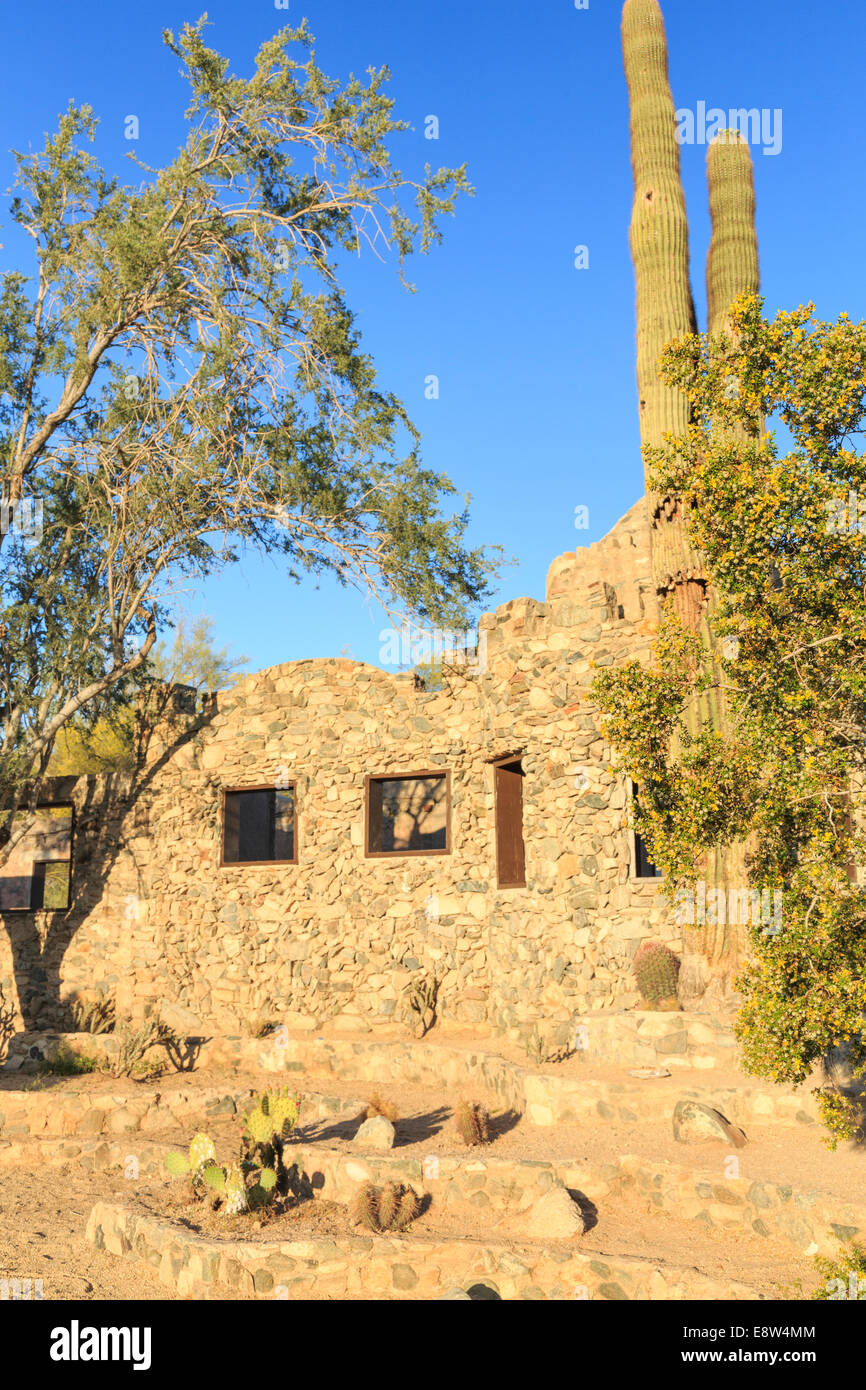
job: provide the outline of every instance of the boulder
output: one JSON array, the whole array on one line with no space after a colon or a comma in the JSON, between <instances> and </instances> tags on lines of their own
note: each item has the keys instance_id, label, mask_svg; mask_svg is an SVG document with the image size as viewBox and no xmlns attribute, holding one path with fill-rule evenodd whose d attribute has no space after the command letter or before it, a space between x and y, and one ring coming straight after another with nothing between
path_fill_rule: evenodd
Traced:
<instances>
[{"instance_id":1,"label":"boulder","mask_svg":"<svg viewBox=\"0 0 866 1390\"><path fill-rule=\"evenodd\" d=\"M569 1239L585 1234L586 1224L582 1212L564 1187L554 1187L535 1202L523 1216L521 1224L527 1235L537 1238L556 1239Z\"/></svg>"},{"instance_id":2,"label":"boulder","mask_svg":"<svg viewBox=\"0 0 866 1390\"><path fill-rule=\"evenodd\" d=\"M364 1121L354 1137L353 1143L361 1150L387 1151L393 1147L395 1139L395 1126L383 1116L378 1115Z\"/></svg>"},{"instance_id":3,"label":"boulder","mask_svg":"<svg viewBox=\"0 0 866 1390\"><path fill-rule=\"evenodd\" d=\"M180 1037L204 1037L207 1031L200 1018L187 1008L177 1003L162 1002L159 1007L160 1020L176 1034Z\"/></svg>"},{"instance_id":4,"label":"boulder","mask_svg":"<svg viewBox=\"0 0 866 1390\"><path fill-rule=\"evenodd\" d=\"M748 1142L744 1132L731 1122L719 1111L702 1103L690 1100L681 1100L676 1103L673 1115L673 1131L675 1140L684 1143L707 1142L723 1142L738 1148L742 1147Z\"/></svg>"}]
</instances>

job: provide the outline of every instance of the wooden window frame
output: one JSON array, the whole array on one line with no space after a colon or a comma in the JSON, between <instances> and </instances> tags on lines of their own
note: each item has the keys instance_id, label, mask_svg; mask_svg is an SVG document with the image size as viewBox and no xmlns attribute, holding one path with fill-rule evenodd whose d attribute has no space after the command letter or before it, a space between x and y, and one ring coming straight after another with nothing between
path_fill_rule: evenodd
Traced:
<instances>
[{"instance_id":1,"label":"wooden window frame","mask_svg":"<svg viewBox=\"0 0 866 1390\"><path fill-rule=\"evenodd\" d=\"M220 853L219 868L238 869L268 866L297 865L299 852L298 825L298 798L297 781L292 781L285 787L276 787L273 783L223 787L221 795L220 838ZM293 812L292 833L293 857L288 859L242 860L226 860L224 856L225 848L226 816L226 800L228 795L258 791L267 791L275 793L282 791L291 791L293 795Z\"/></svg>"},{"instance_id":2,"label":"wooden window frame","mask_svg":"<svg viewBox=\"0 0 866 1390\"><path fill-rule=\"evenodd\" d=\"M38 861L34 862L69 863L69 880L67 900L67 905L62 908L41 907L36 909L30 906L19 908L8 908L0 909L0 918L8 913L67 912L71 910L72 904L72 896L76 813L74 804L70 802L40 802L33 808L36 813L42 809L65 810L70 811L70 844L68 860Z\"/></svg>"},{"instance_id":3,"label":"wooden window frame","mask_svg":"<svg viewBox=\"0 0 866 1390\"><path fill-rule=\"evenodd\" d=\"M501 882L499 871L499 779L496 772L501 768L508 767L516 763L520 764L522 778L526 776L523 766L523 751L491 760L489 765L493 768L494 796L494 848L496 859L496 867L497 889L504 891L518 891L526 888L526 845L524 831L524 814L525 804L521 788L521 841L523 848L523 879L519 882Z\"/></svg>"},{"instance_id":4,"label":"wooden window frame","mask_svg":"<svg viewBox=\"0 0 866 1390\"><path fill-rule=\"evenodd\" d=\"M368 859L398 859L450 855L452 850L451 813L451 770L438 768L419 771L366 774L365 780L364 833L364 857ZM443 849L395 850L371 850L372 810L371 786L374 782L419 780L433 777L445 779L446 792L445 811L446 844Z\"/></svg>"}]
</instances>

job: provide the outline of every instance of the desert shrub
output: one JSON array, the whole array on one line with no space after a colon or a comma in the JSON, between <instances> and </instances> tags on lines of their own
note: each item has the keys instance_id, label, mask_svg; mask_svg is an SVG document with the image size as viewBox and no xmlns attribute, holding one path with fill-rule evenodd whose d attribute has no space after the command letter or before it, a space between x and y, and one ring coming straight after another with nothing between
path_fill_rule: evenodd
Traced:
<instances>
[{"instance_id":1,"label":"desert shrub","mask_svg":"<svg viewBox=\"0 0 866 1390\"><path fill-rule=\"evenodd\" d=\"M822 1288L817 1289L811 1296L813 1300L828 1300L832 1301L849 1299L866 1300L866 1248L858 1244L851 1244L841 1255L834 1259L827 1257L816 1257L815 1264L817 1271L824 1276L825 1282Z\"/></svg>"},{"instance_id":2,"label":"desert shrub","mask_svg":"<svg viewBox=\"0 0 866 1390\"><path fill-rule=\"evenodd\" d=\"M378 1091L375 1091L369 1099L365 1113L365 1119L381 1116L389 1120L392 1124L396 1124L399 1116L399 1112L393 1103L383 1100Z\"/></svg>"},{"instance_id":3,"label":"desert shrub","mask_svg":"<svg viewBox=\"0 0 866 1390\"><path fill-rule=\"evenodd\" d=\"M70 1011L73 1022L77 1031L90 1033L96 1035L113 1031L115 1024L115 1005L112 998L106 996L90 1001L76 1000L71 1004Z\"/></svg>"},{"instance_id":4,"label":"desert shrub","mask_svg":"<svg viewBox=\"0 0 866 1390\"><path fill-rule=\"evenodd\" d=\"M160 1045L177 1045L178 1041L173 1031L160 1021L149 1019L136 1029L129 1023L124 1024L116 1031L120 1045L118 1053L107 1064L106 1068L113 1077L131 1076L141 1067L146 1054L152 1047Z\"/></svg>"},{"instance_id":5,"label":"desert shrub","mask_svg":"<svg viewBox=\"0 0 866 1390\"><path fill-rule=\"evenodd\" d=\"M91 1073L99 1068L100 1060L96 1057L86 1054L76 1052L64 1043L60 1043L54 1052L41 1063L40 1070L43 1074L53 1075L62 1077L80 1075Z\"/></svg>"}]
</instances>

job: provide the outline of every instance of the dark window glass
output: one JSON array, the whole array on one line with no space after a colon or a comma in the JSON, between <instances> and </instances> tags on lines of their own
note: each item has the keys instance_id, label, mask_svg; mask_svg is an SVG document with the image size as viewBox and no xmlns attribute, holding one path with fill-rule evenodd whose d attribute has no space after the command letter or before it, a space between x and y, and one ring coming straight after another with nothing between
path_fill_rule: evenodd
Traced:
<instances>
[{"instance_id":1,"label":"dark window glass","mask_svg":"<svg viewBox=\"0 0 866 1390\"><path fill-rule=\"evenodd\" d=\"M265 789L226 792L225 809L223 863L283 861L295 861L295 801L293 788L279 790Z\"/></svg>"},{"instance_id":2,"label":"dark window glass","mask_svg":"<svg viewBox=\"0 0 866 1390\"><path fill-rule=\"evenodd\" d=\"M650 858L646 844L640 835L635 831L634 835L635 849L635 875L639 878L662 878L661 870L657 868ZM636 784L632 788L633 801L637 799L638 788Z\"/></svg>"},{"instance_id":3,"label":"dark window glass","mask_svg":"<svg viewBox=\"0 0 866 1390\"><path fill-rule=\"evenodd\" d=\"M0 871L0 911L68 910L70 903L73 812L70 806L43 806L36 807L28 831L17 843ZM30 814L21 812L14 819L29 818Z\"/></svg>"}]
</instances>

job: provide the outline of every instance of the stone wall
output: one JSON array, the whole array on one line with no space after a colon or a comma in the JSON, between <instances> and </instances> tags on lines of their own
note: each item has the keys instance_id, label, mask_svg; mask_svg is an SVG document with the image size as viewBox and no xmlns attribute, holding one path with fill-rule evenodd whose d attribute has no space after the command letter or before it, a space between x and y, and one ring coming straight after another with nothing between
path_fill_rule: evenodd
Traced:
<instances>
[{"instance_id":1,"label":"stone wall","mask_svg":"<svg viewBox=\"0 0 866 1390\"><path fill-rule=\"evenodd\" d=\"M386 1030L409 1016L405 987L415 977L434 974L441 981L438 1013L442 1024L524 1036L536 1023L558 1043L570 1037L577 1014L636 1003L629 963L640 940L653 935L678 945L653 881L633 879L626 784L613 768L588 691L596 669L647 652L654 626L645 517L640 503L602 543L553 563L546 604L525 597L505 604L479 622L479 663L450 670L443 690L419 689L414 678L346 660L293 661L250 676L190 714L179 704L151 738L144 769L133 785L85 777L64 788L77 805L71 912L4 914L0 945L0 985L19 1000L28 1026L52 1026L59 997L102 989L117 994L119 1013L145 1014L167 999L184 1004L210 1027L231 1031L256 1016ZM378 860L365 856L365 776L435 770L451 772L451 853ZM297 864L220 865L224 788L295 785L298 817ZM497 888L493 760L513 755L523 759L526 888Z\"/></svg>"}]
</instances>

